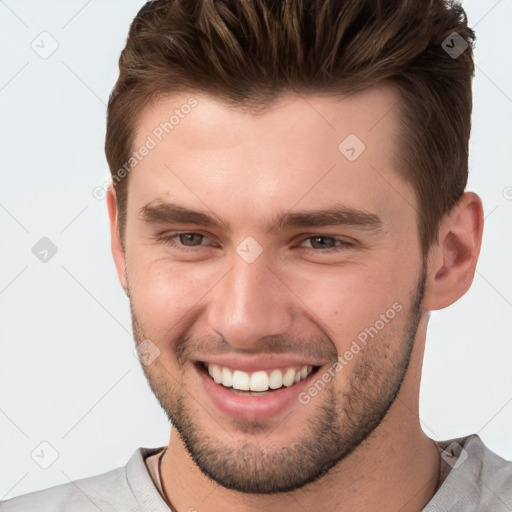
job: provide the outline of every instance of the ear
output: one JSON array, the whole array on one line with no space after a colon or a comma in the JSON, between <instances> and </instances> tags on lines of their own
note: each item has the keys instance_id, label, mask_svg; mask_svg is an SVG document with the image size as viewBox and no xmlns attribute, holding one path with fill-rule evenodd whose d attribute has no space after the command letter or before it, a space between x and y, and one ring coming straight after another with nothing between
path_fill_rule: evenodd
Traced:
<instances>
[{"instance_id":1,"label":"ear","mask_svg":"<svg viewBox=\"0 0 512 512\"><path fill-rule=\"evenodd\" d=\"M451 305L466 293L472 284L481 245L484 219L482 202L478 195L471 192L466 192L442 222L439 231L439 240L431 249L429 253L427 286L424 301L424 307L428 310L439 310Z\"/></svg>"},{"instance_id":2,"label":"ear","mask_svg":"<svg viewBox=\"0 0 512 512\"><path fill-rule=\"evenodd\" d=\"M127 279L126 278L126 265L125 254L120 234L118 222L117 207L116 194L113 186L110 186L107 191L106 198L110 224L111 238L111 248L119 280L127 296L129 296Z\"/></svg>"}]
</instances>

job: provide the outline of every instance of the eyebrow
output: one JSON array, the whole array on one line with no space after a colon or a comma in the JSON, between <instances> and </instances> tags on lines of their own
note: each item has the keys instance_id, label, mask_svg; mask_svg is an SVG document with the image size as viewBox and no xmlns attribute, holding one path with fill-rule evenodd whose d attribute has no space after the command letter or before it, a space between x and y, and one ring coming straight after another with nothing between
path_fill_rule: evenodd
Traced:
<instances>
[{"instance_id":1,"label":"eyebrow","mask_svg":"<svg viewBox=\"0 0 512 512\"><path fill-rule=\"evenodd\" d=\"M348 226L377 233L382 230L383 222L376 214L361 210L346 207L342 205L335 205L330 207L312 211L291 211L279 214L263 228L268 233L293 228L308 228L330 226ZM231 226L216 215L205 211L197 211L177 204L160 202L150 202L140 209L141 219L148 224L193 224L208 227L215 227L232 234Z\"/></svg>"}]
</instances>

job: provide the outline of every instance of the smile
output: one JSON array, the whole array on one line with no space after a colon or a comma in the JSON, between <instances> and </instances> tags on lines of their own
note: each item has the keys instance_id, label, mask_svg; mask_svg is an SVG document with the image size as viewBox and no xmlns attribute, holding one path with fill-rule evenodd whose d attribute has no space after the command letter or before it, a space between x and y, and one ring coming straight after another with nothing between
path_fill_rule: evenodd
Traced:
<instances>
[{"instance_id":1,"label":"smile","mask_svg":"<svg viewBox=\"0 0 512 512\"><path fill-rule=\"evenodd\" d=\"M241 357L234 354L211 355L196 360L194 366L200 389L216 411L228 418L249 421L255 421L283 417L294 409L298 412L303 408L297 397L306 389L324 363L319 360L308 360L296 354L280 355L260 355L256 357Z\"/></svg>"},{"instance_id":2,"label":"smile","mask_svg":"<svg viewBox=\"0 0 512 512\"><path fill-rule=\"evenodd\" d=\"M314 367L310 365L305 365L301 367L291 367L279 369L260 370L250 373L242 370L236 369L235 370L215 364L211 364L203 363L210 376L216 383L235 391L256 392L259 396L263 392L270 390L276 390L285 387L290 387L304 379L312 372Z\"/></svg>"}]
</instances>

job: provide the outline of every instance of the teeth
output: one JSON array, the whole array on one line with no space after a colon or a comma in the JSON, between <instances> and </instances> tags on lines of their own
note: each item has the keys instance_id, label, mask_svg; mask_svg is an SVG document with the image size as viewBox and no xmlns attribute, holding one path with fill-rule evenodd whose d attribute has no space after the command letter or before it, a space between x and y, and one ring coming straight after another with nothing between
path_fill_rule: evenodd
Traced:
<instances>
[{"instance_id":1,"label":"teeth","mask_svg":"<svg viewBox=\"0 0 512 512\"><path fill-rule=\"evenodd\" d=\"M283 376L283 385L289 388L292 384L293 385L296 372L294 368L289 368Z\"/></svg>"},{"instance_id":2,"label":"teeth","mask_svg":"<svg viewBox=\"0 0 512 512\"><path fill-rule=\"evenodd\" d=\"M269 387L272 389L277 389L283 386L283 378L282 373L280 370L276 369L271 372L269 380Z\"/></svg>"},{"instance_id":3,"label":"teeth","mask_svg":"<svg viewBox=\"0 0 512 512\"><path fill-rule=\"evenodd\" d=\"M209 373L217 384L221 383L222 381L222 372L219 366L214 364L213 366L212 364L210 369L209 367Z\"/></svg>"},{"instance_id":4,"label":"teeth","mask_svg":"<svg viewBox=\"0 0 512 512\"><path fill-rule=\"evenodd\" d=\"M231 387L232 385L233 377L232 372L228 369L223 367L222 372L222 385L227 387Z\"/></svg>"},{"instance_id":5,"label":"teeth","mask_svg":"<svg viewBox=\"0 0 512 512\"><path fill-rule=\"evenodd\" d=\"M251 374L250 379L250 387L249 385L251 391L267 391L269 386L269 379L267 373L264 371L258 371Z\"/></svg>"},{"instance_id":6,"label":"teeth","mask_svg":"<svg viewBox=\"0 0 512 512\"><path fill-rule=\"evenodd\" d=\"M250 377L248 373L238 370L233 371L232 387L239 390L249 390L250 381Z\"/></svg>"},{"instance_id":7,"label":"teeth","mask_svg":"<svg viewBox=\"0 0 512 512\"><path fill-rule=\"evenodd\" d=\"M236 390L259 392L264 392L269 389L278 389L284 386L289 387L298 382L306 378L311 372L313 367L310 364L298 369L292 367L285 370L276 369L267 371L262 370L254 372L250 374L240 370L234 370L214 364L208 364L207 367L209 374L217 384L221 384L226 387L231 387Z\"/></svg>"}]
</instances>

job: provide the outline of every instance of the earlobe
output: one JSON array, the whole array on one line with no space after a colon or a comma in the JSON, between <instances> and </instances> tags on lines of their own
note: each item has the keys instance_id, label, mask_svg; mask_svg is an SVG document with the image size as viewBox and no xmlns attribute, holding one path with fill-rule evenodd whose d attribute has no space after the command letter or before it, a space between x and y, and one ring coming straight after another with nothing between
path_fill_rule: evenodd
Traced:
<instances>
[{"instance_id":1,"label":"earlobe","mask_svg":"<svg viewBox=\"0 0 512 512\"><path fill-rule=\"evenodd\" d=\"M442 309L454 303L467 292L472 284L481 246L484 219L481 199L474 193L466 192L452 210L441 223L438 243L432 247L429 255L427 288L424 300L424 307L429 310L435 310Z\"/></svg>"},{"instance_id":2,"label":"earlobe","mask_svg":"<svg viewBox=\"0 0 512 512\"><path fill-rule=\"evenodd\" d=\"M119 280L127 296L129 296L128 291L128 286L126 276L126 266L125 253L120 234L118 222L116 194L112 186L107 191L106 199L109 217L111 236L111 249Z\"/></svg>"}]
</instances>

